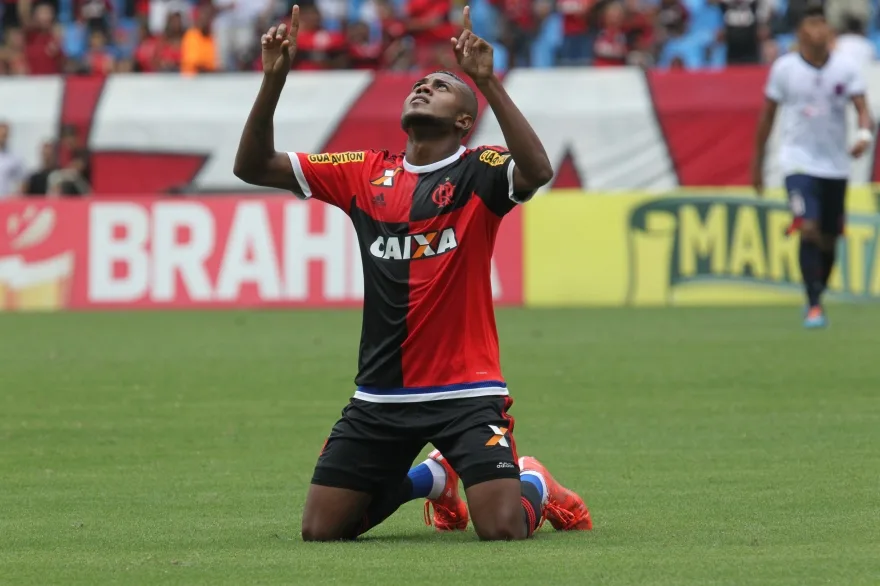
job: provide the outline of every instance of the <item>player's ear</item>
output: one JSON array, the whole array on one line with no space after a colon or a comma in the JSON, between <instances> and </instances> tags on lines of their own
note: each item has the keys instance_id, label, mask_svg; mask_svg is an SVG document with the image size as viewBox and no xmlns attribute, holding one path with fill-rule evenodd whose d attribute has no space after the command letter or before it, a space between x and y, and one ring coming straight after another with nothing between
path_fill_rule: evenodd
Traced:
<instances>
[{"instance_id":1,"label":"player's ear","mask_svg":"<svg viewBox=\"0 0 880 586\"><path fill-rule=\"evenodd\" d=\"M456 128L458 129L463 136L468 134L473 127L474 123L474 118L470 114L464 113L459 114L455 123Z\"/></svg>"}]
</instances>

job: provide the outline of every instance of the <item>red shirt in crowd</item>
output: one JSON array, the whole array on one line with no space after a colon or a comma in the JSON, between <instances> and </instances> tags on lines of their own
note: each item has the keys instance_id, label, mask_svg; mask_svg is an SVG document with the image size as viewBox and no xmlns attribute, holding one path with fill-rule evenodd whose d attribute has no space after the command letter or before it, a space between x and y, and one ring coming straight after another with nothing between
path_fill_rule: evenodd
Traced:
<instances>
[{"instance_id":1,"label":"red shirt in crowd","mask_svg":"<svg viewBox=\"0 0 880 586\"><path fill-rule=\"evenodd\" d=\"M135 14L144 17L148 17L149 11L150 0L135 0L134 2Z\"/></svg>"},{"instance_id":2,"label":"red shirt in crowd","mask_svg":"<svg viewBox=\"0 0 880 586\"><path fill-rule=\"evenodd\" d=\"M380 68L383 52L383 47L382 43L377 42L373 43L363 43L349 44L348 49L349 65L352 69L365 70L376 70Z\"/></svg>"},{"instance_id":3,"label":"red shirt in crowd","mask_svg":"<svg viewBox=\"0 0 880 586\"><path fill-rule=\"evenodd\" d=\"M26 31L26 47L25 52L29 73L39 75L60 74L63 69L64 58L60 43L53 31L35 30Z\"/></svg>"},{"instance_id":4,"label":"red shirt in crowd","mask_svg":"<svg viewBox=\"0 0 880 586\"><path fill-rule=\"evenodd\" d=\"M179 42L151 36L144 39L135 50L134 57L140 71L145 72L168 71L179 71L181 59L181 50Z\"/></svg>"},{"instance_id":5,"label":"red shirt in crowd","mask_svg":"<svg viewBox=\"0 0 880 586\"><path fill-rule=\"evenodd\" d=\"M592 5L592 0L559 0L557 4L557 9L563 16L563 31L565 36L570 36L583 34L587 32L589 28L588 18L589 10Z\"/></svg>"},{"instance_id":6,"label":"red shirt in crowd","mask_svg":"<svg viewBox=\"0 0 880 586\"><path fill-rule=\"evenodd\" d=\"M407 30L405 24L401 21L394 18L386 18L381 21L383 36L387 42L388 41L398 39L406 35Z\"/></svg>"},{"instance_id":7,"label":"red shirt in crowd","mask_svg":"<svg viewBox=\"0 0 880 586\"><path fill-rule=\"evenodd\" d=\"M158 53L157 51L159 71L179 71L181 66L181 44L180 40L172 40L162 39L159 43Z\"/></svg>"},{"instance_id":8,"label":"red shirt in crowd","mask_svg":"<svg viewBox=\"0 0 880 586\"><path fill-rule=\"evenodd\" d=\"M318 30L300 31L297 40L297 49L293 69L300 70L322 70L330 68L328 61L346 53L347 49L347 43L343 34L320 29Z\"/></svg>"},{"instance_id":9,"label":"red shirt in crowd","mask_svg":"<svg viewBox=\"0 0 880 586\"><path fill-rule=\"evenodd\" d=\"M114 59L112 57L106 50L96 50L88 53L86 59L88 66L89 72L95 75L103 76L112 73L115 65Z\"/></svg>"},{"instance_id":10,"label":"red shirt in crowd","mask_svg":"<svg viewBox=\"0 0 880 586\"><path fill-rule=\"evenodd\" d=\"M452 7L452 0L409 0L407 7L407 15L411 24L437 23L422 30L413 30L412 35L416 45L444 43L448 43L450 38L456 35L456 30L449 18Z\"/></svg>"},{"instance_id":11,"label":"red shirt in crowd","mask_svg":"<svg viewBox=\"0 0 880 586\"><path fill-rule=\"evenodd\" d=\"M628 45L631 50L649 50L653 43L653 25L644 13L638 12L627 12L624 20L623 29L627 37Z\"/></svg>"},{"instance_id":12,"label":"red shirt in crowd","mask_svg":"<svg viewBox=\"0 0 880 586\"><path fill-rule=\"evenodd\" d=\"M158 67L158 54L160 42L156 37L150 36L141 40L134 52L134 60L138 67L138 70L144 72L155 72Z\"/></svg>"},{"instance_id":13,"label":"red shirt in crowd","mask_svg":"<svg viewBox=\"0 0 880 586\"><path fill-rule=\"evenodd\" d=\"M621 66L626 64L627 60L628 48L627 37L622 29L603 28L600 32L594 43L594 66Z\"/></svg>"}]
</instances>

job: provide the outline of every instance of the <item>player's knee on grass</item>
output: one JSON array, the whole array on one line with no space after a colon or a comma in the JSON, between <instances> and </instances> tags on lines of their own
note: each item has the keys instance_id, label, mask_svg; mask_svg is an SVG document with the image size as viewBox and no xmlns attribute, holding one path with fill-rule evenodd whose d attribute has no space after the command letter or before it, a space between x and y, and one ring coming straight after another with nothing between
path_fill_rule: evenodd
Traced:
<instances>
[{"instance_id":1,"label":"player's knee on grass","mask_svg":"<svg viewBox=\"0 0 880 586\"><path fill-rule=\"evenodd\" d=\"M477 484L466 488L468 506L477 536L483 540L512 540L525 539L528 535L521 495L521 485L519 479L498 479Z\"/></svg>"},{"instance_id":2,"label":"player's knee on grass","mask_svg":"<svg viewBox=\"0 0 880 586\"><path fill-rule=\"evenodd\" d=\"M529 536L525 523L525 514L521 504L517 503L516 508L510 507L497 511L491 519L485 519L478 523L474 520L475 531L480 539L486 541L504 541L525 539Z\"/></svg>"},{"instance_id":3,"label":"player's knee on grass","mask_svg":"<svg viewBox=\"0 0 880 586\"><path fill-rule=\"evenodd\" d=\"M349 519L341 519L337 516L332 514L325 514L312 508L304 511L301 530L302 541L315 542L337 541L355 538L354 521Z\"/></svg>"},{"instance_id":4,"label":"player's knee on grass","mask_svg":"<svg viewBox=\"0 0 880 586\"><path fill-rule=\"evenodd\" d=\"M369 494L347 489L311 484L309 490L304 508L301 529L301 536L304 541L331 541L353 539L356 535L357 526L361 521L371 499Z\"/></svg>"},{"instance_id":5,"label":"player's knee on grass","mask_svg":"<svg viewBox=\"0 0 880 586\"><path fill-rule=\"evenodd\" d=\"M301 530L301 536L303 541L310 542L324 542L346 540L354 539L353 531L349 529L344 530L340 527L332 527L328 525L322 525L315 523L306 523L304 520Z\"/></svg>"}]
</instances>

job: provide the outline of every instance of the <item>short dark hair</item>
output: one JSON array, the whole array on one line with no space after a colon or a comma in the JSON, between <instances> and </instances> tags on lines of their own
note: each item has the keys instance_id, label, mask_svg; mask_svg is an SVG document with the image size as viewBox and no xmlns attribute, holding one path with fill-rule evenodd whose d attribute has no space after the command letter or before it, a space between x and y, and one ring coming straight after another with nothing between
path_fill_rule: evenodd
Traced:
<instances>
[{"instance_id":1,"label":"short dark hair","mask_svg":"<svg viewBox=\"0 0 880 586\"><path fill-rule=\"evenodd\" d=\"M812 17L825 17L825 10L824 3L820 1L814 0L807 4L802 13L799 24L803 22L806 19Z\"/></svg>"},{"instance_id":2,"label":"short dark hair","mask_svg":"<svg viewBox=\"0 0 880 586\"><path fill-rule=\"evenodd\" d=\"M844 20L844 31L851 34L856 34L860 35L864 34L864 24L860 18L852 14L847 14Z\"/></svg>"},{"instance_id":3,"label":"short dark hair","mask_svg":"<svg viewBox=\"0 0 880 586\"><path fill-rule=\"evenodd\" d=\"M457 81L467 89L469 97L469 113L476 119L478 112L478 101L476 93L471 86L460 77L451 71L443 70L434 71L434 74L442 74L451 77Z\"/></svg>"}]
</instances>

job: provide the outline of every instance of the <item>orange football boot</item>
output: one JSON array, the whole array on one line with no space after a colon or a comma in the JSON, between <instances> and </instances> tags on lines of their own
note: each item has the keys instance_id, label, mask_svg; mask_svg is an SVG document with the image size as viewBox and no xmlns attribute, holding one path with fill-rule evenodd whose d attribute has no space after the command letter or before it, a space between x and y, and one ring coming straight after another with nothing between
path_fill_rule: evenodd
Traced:
<instances>
[{"instance_id":1,"label":"orange football boot","mask_svg":"<svg viewBox=\"0 0 880 586\"><path fill-rule=\"evenodd\" d=\"M548 489L547 501L544 512L544 518L550 521L551 525L557 530L592 530L592 523L589 511L582 498L574 492L566 488L556 481L545 467L535 457L520 457L519 465L522 472L533 471L543 476Z\"/></svg>"},{"instance_id":2,"label":"orange football boot","mask_svg":"<svg viewBox=\"0 0 880 586\"><path fill-rule=\"evenodd\" d=\"M444 467L446 474L446 483L442 493L438 498L426 500L424 511L426 525L430 526L432 522L430 508L433 507L433 524L437 531L451 531L458 530L462 531L466 529L469 521L469 515L466 503L459 495L459 477L438 450L434 450L427 456Z\"/></svg>"}]
</instances>

